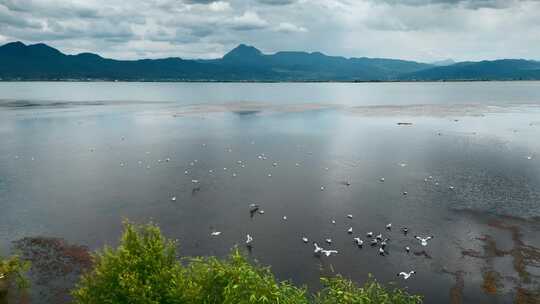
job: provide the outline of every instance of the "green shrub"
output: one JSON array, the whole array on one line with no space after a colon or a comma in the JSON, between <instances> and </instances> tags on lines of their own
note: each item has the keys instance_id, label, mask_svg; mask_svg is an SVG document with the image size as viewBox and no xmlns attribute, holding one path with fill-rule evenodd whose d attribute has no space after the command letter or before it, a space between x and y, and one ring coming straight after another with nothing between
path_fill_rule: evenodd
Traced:
<instances>
[{"instance_id":1,"label":"green shrub","mask_svg":"<svg viewBox=\"0 0 540 304\"><path fill-rule=\"evenodd\" d=\"M0 281L8 282L8 281L12 280L16 283L17 287L21 289L25 289L29 286L29 282L25 276L25 274L29 269L31 263L23 261L17 256L13 256L4 259L0 258Z\"/></svg>"},{"instance_id":2,"label":"green shrub","mask_svg":"<svg viewBox=\"0 0 540 304\"><path fill-rule=\"evenodd\" d=\"M143 227L138 227L126 222L124 226L124 232L118 249L105 248L101 253L94 254L94 271L83 275L78 288L73 293L76 303L130 303L135 304L168 303L168 296L175 285L184 285L175 280L183 278L182 269L176 258L174 242L166 240L162 235L158 227L150 224Z\"/></svg>"},{"instance_id":3,"label":"green shrub","mask_svg":"<svg viewBox=\"0 0 540 304\"><path fill-rule=\"evenodd\" d=\"M287 282L278 282L274 276L268 268L254 266L248 262L244 256L236 248L227 260L222 261L215 258L201 258L193 259L187 267L189 280L201 291L196 297L192 298L192 303L215 303L232 304L255 303L268 303L301 304L308 303L305 289L296 287Z\"/></svg>"},{"instance_id":4,"label":"green shrub","mask_svg":"<svg viewBox=\"0 0 540 304\"><path fill-rule=\"evenodd\" d=\"M401 289L397 288L389 290L382 286L376 281L370 277L367 283L362 287L357 286L354 282L345 279L338 275L336 278L322 278L323 288L317 295L315 301L316 304L399 304L417 304L423 302L420 296L410 295Z\"/></svg>"},{"instance_id":5,"label":"green shrub","mask_svg":"<svg viewBox=\"0 0 540 304\"><path fill-rule=\"evenodd\" d=\"M387 291L373 280L362 289L342 278L323 279L324 289L314 297L307 295L305 288L298 288L288 282L279 282L268 268L251 264L239 250L235 249L228 258L223 260L212 257L187 259L182 263L176 257L176 244L164 238L159 229L154 225L135 226L127 222L124 224L125 230L117 249L106 248L100 253L94 255L95 267L91 272L84 274L73 294L75 303L82 304L132 303L197 304L236 304L259 303L299 304L354 303L392 303L399 304L420 303L420 297L411 296L398 289Z\"/></svg>"}]
</instances>

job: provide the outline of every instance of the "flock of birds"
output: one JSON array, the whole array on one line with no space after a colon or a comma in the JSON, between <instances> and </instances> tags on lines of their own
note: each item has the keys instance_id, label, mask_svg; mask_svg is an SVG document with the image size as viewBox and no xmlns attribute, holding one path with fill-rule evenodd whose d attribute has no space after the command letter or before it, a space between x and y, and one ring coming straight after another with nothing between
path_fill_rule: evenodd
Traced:
<instances>
[{"instance_id":1,"label":"flock of birds","mask_svg":"<svg viewBox=\"0 0 540 304\"><path fill-rule=\"evenodd\" d=\"M378 254L384 256L388 254L387 248L390 238L386 237L381 233L376 234L371 231L365 234L365 240L358 236L352 238L353 243L359 248L363 248L364 244L369 244L370 247L378 248ZM323 256L328 257L339 253L338 249L333 249L322 247L319 242L313 241L312 243L314 247L313 254L319 258ZM435 237L433 235L425 236L414 235L414 239L417 240L422 247L428 246L428 242ZM265 214L258 204L253 203L249 205L249 212L252 218L256 214ZM397 272L397 276L405 280L409 279L417 272L414 270ZM247 233L245 243L246 247L251 251L254 241L253 236ZM439 183L433 176L429 176L423 180L426 182L432 181L437 187ZM201 190L198 186L200 181L197 179L190 180L195 186L193 191ZM263 153L257 155L257 159L262 160L267 160L268 156ZM213 231L209 234L213 237L218 237L223 233L220 231ZM244 161L238 159L237 164L241 168L245 168L246 164ZM406 237L410 230L406 227L402 227L401 231ZM330 237L324 240L327 246L332 246L332 240ZM301 236L302 243L308 244L309 240L307 236ZM388 233L392 230L392 223L388 223L385 228ZM198 160L194 160L189 163L189 167L194 167L198 162ZM411 249L408 245L403 248L406 253L410 253ZM159 158L158 162L170 162L170 157L163 160ZM351 235L353 234L353 228L349 227L346 232ZM351 186L351 181L346 181L341 183L347 186ZM399 167L406 167L407 163L399 163ZM184 171L184 175L190 175L190 169ZM208 174L215 174L214 169L209 169ZM449 185L447 189L455 190L455 186ZM171 201L176 202L178 197L172 196ZM385 182L385 177L380 177L379 182ZM353 218L352 213L345 216L349 219ZM525 159L532 160L532 155L528 155ZM277 167L278 163L273 161L272 166ZM231 176L236 177L237 173L232 171ZM325 191L325 186L320 186L321 191ZM232 152L232 148L226 148L227 152ZM294 167L299 167L300 163L296 162ZM331 223L335 225L336 221L332 218ZM228 171L228 167L224 167L222 171ZM120 166L124 167L125 163L121 161ZM282 219L287 221L287 216L283 216ZM408 195L408 192L404 191L402 195ZM139 165L143 165L142 161L138 161ZM272 177L271 172L266 175ZM201 145L206 148L206 143ZM91 152L96 151L92 147ZM328 171L330 168L323 168ZM150 165L145 167L149 169ZM145 153L150 155L150 152ZM311 154L311 152L306 153Z\"/></svg>"},{"instance_id":2,"label":"flock of birds","mask_svg":"<svg viewBox=\"0 0 540 304\"><path fill-rule=\"evenodd\" d=\"M371 231L365 234L366 240L365 241L359 237L353 237L352 239L354 244L360 248L363 248L364 244L369 241L370 247L378 247L378 251L379 255L384 256L388 254L386 249L390 238L384 237L382 233L376 235ZM329 257L334 254L338 254L340 252L335 249L327 249L318 244L318 242L314 241L312 243L314 247L313 253L317 257L324 256ZM422 236L415 235L414 237L422 247L426 247L428 245L428 241L434 238L434 235ZM262 210L258 204L253 203L249 205L249 211L252 216L256 213L264 214L264 210ZM397 273L397 276L405 280L410 278L416 273L415 269L407 272L404 271ZM254 239L249 233L246 236L245 244L250 251L253 245ZM406 227L402 227L401 232L406 236L410 230ZM307 236L300 236L303 243L308 244L309 240ZM392 230L392 223L388 223L385 228L388 233ZM217 236L221 235L221 231L213 231L210 236ZM329 247L332 243L332 238L326 238L325 242ZM347 234L353 234L353 228L351 227L347 229ZM405 246L404 249L408 254L411 250L409 246ZM353 218L352 213L345 216L349 219ZM287 220L287 216L283 216L283 220ZM336 220L332 220L332 224L336 224Z\"/></svg>"},{"instance_id":3,"label":"flock of birds","mask_svg":"<svg viewBox=\"0 0 540 304\"><path fill-rule=\"evenodd\" d=\"M386 237L381 233L376 234L370 231L365 234L365 240L358 236L352 237L352 241L358 248L363 248L364 244L369 244L370 247L378 248L378 254L384 256L388 254L387 248L390 238ZM329 249L321 246L321 243L314 241L312 243L314 247L313 254L319 258L323 256L328 257L339 253L338 249ZM433 235L425 236L414 235L414 237L422 247L428 246L428 242L435 237ZM253 203L249 205L249 212L252 218L256 214L265 214L258 204ZM414 270L398 272L397 276L405 280L410 278L417 272ZM254 242L253 236L247 233L245 244L250 251ZM198 185L201 182L197 179L192 179L191 182L194 186L193 191L201 190ZM433 181L436 186L440 184L433 176L429 176L424 179L424 182ZM267 160L268 156L263 153L257 155L257 159L262 160ZM217 237L221 235L222 231L213 231L209 234L213 237ZM245 169L246 164L243 160L238 160L236 164ZM410 230L406 227L402 227L401 231L406 237ZM303 235L301 239L303 243L307 244L310 242L307 236ZM327 246L332 246L332 240L330 237L324 240ZM385 228L388 233L392 230L392 223L388 223ZM167 162L171 162L170 158L158 159L158 163ZM198 162L198 160L194 160L189 163L189 167L194 167ZM349 235L353 235L353 228L349 227L346 231ZM351 181L346 181L341 183L347 186L351 186ZM403 248L408 254L411 250L408 245ZM173 196L169 199L173 202L177 201L177 197ZM184 175L190 175L190 169L184 171ZM385 182L385 177L380 177L379 182ZM525 157L529 160L533 159L532 154ZM345 216L349 219L353 218L352 213ZM400 167L406 167L407 163L400 163ZM215 169L210 169L207 173L213 174ZM125 162L120 162L121 167L127 166ZM138 161L139 166L144 166L143 161ZM447 189L455 190L454 186L450 185ZM278 163L273 161L272 166L277 167ZM232 172L231 176L236 177L238 173ZM321 191L325 191L325 186L320 186ZM96 148L89 148L90 152L94 152ZM299 167L300 163L296 162L294 167ZM336 221L332 218L331 223L335 225ZM227 148L227 152L232 152L232 148ZM283 216L282 219L286 221L288 216ZM146 169L150 169L150 165L146 164ZM402 195L409 195L405 190ZM0 280L5 275L0 273ZM15 159L19 159L19 155L15 155ZM227 172L227 166L222 169ZM271 172L266 175L272 177ZM206 143L201 145L206 148ZM31 161L36 160L32 156ZM324 168L326 171L330 168ZM150 155L150 152L145 153ZM311 152L306 153L311 154Z\"/></svg>"}]
</instances>

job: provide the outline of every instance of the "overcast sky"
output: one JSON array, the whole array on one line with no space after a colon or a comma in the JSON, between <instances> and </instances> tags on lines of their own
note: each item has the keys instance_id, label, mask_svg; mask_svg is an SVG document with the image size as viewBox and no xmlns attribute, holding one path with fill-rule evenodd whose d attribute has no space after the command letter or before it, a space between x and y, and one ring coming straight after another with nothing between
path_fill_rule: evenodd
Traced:
<instances>
[{"instance_id":1,"label":"overcast sky","mask_svg":"<svg viewBox=\"0 0 540 304\"><path fill-rule=\"evenodd\" d=\"M167 57L200 58L220 57L239 43L254 45L266 53L282 50L320 51L327 54L351 57L386 57L430 61L452 58L458 60L473 60L507 58L540 59L540 1L498 0L218 0L0 0L0 44L17 40L27 43L45 42L67 53L94 52L107 57L122 59Z\"/></svg>"}]
</instances>

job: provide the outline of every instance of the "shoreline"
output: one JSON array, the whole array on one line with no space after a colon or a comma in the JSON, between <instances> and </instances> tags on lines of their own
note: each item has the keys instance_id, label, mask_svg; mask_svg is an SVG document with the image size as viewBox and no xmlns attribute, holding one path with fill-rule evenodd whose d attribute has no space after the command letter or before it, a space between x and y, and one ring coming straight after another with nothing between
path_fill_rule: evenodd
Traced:
<instances>
[{"instance_id":1,"label":"shoreline","mask_svg":"<svg viewBox=\"0 0 540 304\"><path fill-rule=\"evenodd\" d=\"M36 82L64 82L68 83L72 82L89 83L170 83L256 83L271 83L286 83L298 84L321 83L347 83L345 84L358 83L360 84L365 83L417 83L476 83L483 82L487 83L500 82L509 83L526 82L540 82L540 79L466 79L434 80L274 80L276 81L270 80L172 80L160 79L152 80L136 79L132 80L124 79L69 79L0 79L0 83L25 82L31 83Z\"/></svg>"}]
</instances>

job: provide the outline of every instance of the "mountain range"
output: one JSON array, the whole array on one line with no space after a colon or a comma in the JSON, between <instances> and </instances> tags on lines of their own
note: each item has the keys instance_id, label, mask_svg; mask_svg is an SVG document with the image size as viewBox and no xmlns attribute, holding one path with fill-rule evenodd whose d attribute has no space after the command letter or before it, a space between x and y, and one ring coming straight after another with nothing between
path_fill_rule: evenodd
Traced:
<instances>
[{"instance_id":1,"label":"mountain range","mask_svg":"<svg viewBox=\"0 0 540 304\"><path fill-rule=\"evenodd\" d=\"M241 44L220 58L205 60L190 60L178 58L123 60L108 59L92 53L83 53L75 55L67 55L54 48L42 43L29 45L19 42L13 42L0 46L0 80L115 80L138 81L440 81L463 80L540 80L540 61L513 59L473 62L455 62L448 60L430 64L404 60L377 58L350 58L326 55L319 52L295 52L285 51L272 54L264 54L255 47Z\"/></svg>"}]
</instances>

